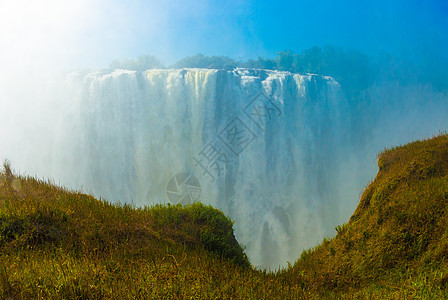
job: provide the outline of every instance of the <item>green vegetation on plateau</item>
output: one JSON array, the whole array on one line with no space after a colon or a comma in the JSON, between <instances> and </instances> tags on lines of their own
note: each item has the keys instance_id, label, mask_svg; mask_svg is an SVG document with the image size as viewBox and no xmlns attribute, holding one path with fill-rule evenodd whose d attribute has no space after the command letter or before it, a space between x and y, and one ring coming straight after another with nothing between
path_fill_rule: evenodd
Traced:
<instances>
[{"instance_id":1,"label":"green vegetation on plateau","mask_svg":"<svg viewBox=\"0 0 448 300\"><path fill-rule=\"evenodd\" d=\"M448 295L448 136L444 134L426 141L420 141L385 151L378 158L379 171L377 176L364 192L357 209L346 225L336 227L337 235L311 250L305 251L294 265L277 272L259 271L251 266L233 235L232 222L219 211L211 207L200 204L185 206L157 206L145 208L134 208L128 205L114 205L77 192L73 192L39 180L14 175L6 163L0 178L0 298L24 299L98 299L197 298L204 299L243 298L256 299L301 298L444 298Z\"/></svg>"}]
</instances>

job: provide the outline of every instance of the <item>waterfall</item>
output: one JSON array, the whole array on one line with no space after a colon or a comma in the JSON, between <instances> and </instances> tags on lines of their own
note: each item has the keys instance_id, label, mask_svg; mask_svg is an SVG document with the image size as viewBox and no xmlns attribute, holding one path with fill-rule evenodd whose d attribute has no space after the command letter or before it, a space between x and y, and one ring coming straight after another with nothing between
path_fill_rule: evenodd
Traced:
<instances>
[{"instance_id":1,"label":"waterfall","mask_svg":"<svg viewBox=\"0 0 448 300\"><path fill-rule=\"evenodd\" d=\"M356 207L362 190L377 171L376 155L385 148L428 137L448 127L448 95L425 84L402 85L391 82L379 83L365 90L359 98L348 100L341 86L330 77L309 74L301 75L287 72L249 69L219 70L205 69L155 69L142 72L123 70L81 71L72 73L62 81L57 79L46 84L32 76L23 80L19 87L13 85L0 91L0 159L9 158L14 169L27 175L43 178L72 189L78 189L113 202L131 203L141 206L157 203L187 203L198 201L218 207L234 221L235 234L254 265L273 269L295 261L303 250L317 245L323 238L335 235L334 227L347 221Z\"/></svg>"},{"instance_id":2,"label":"waterfall","mask_svg":"<svg viewBox=\"0 0 448 300\"><path fill-rule=\"evenodd\" d=\"M71 175L61 174L57 178L70 177L60 180L84 189L111 201L131 202L140 206L158 203L186 203L198 201L218 207L234 221L237 240L244 245L252 263L258 266L276 268L296 259L301 250L316 245L323 237L331 234L335 225L348 216L339 212L343 198L338 187L340 165L347 145L349 121L346 114L347 104L339 84L329 77L293 74L287 72L246 69L236 69L232 71L204 69L173 69L166 70L94 72L77 78L79 93L70 117L63 120L71 125L69 141L72 160L64 161L73 171Z\"/></svg>"}]
</instances>

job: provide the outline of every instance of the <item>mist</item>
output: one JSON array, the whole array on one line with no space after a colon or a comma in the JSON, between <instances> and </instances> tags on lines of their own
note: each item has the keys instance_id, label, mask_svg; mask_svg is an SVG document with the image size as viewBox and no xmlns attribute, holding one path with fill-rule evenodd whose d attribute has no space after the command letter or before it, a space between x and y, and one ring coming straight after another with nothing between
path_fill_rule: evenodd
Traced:
<instances>
[{"instance_id":1,"label":"mist","mask_svg":"<svg viewBox=\"0 0 448 300\"><path fill-rule=\"evenodd\" d=\"M334 98L344 104L338 107L339 136L319 135L319 139L309 139L321 161L314 177L306 178L307 170L301 170L301 180L329 189L307 193L295 190L301 200L310 202L321 193L326 200L337 189L337 205L325 207L313 217L328 218L329 222L314 232L309 230L305 245L296 242L307 215L304 208L296 203L296 214L285 217L283 209L277 209L280 199L244 205L224 211L233 218L247 215L231 212L239 209L249 211L259 206L272 206L264 224L246 224L246 220L235 220L261 234L269 231L273 234L287 222L294 225L295 237L284 250L280 242L284 236L273 242L266 238L263 245L279 256L275 259L253 249L262 247L263 237L251 242L241 226L237 231L237 239L243 244L252 243L252 257L259 266L276 267L294 259L304 249L314 246L323 238L334 234L332 228L347 221L355 209L363 189L377 172L376 157L383 149L430 137L448 128L448 5L441 1L429 1L425 3L397 1L392 4L385 1L366 3L321 1L317 3L293 2L280 5L274 2L235 1L216 4L211 1L192 1L187 4L180 1L47 1L36 3L4 1L0 5L0 158L10 160L14 169L20 173L43 178L114 201L132 202L142 206L160 202L169 202L164 193L169 176L158 178L148 170L137 173L138 166L128 147L120 153L110 149L117 145L117 140L104 140L97 150L121 156L119 166L109 161L101 162L88 148L84 138L94 136L85 125L97 126L86 115L99 114L109 105L130 99L143 100L140 88L123 85L118 98L108 97L103 106L90 103L97 97L87 93L89 80L98 80L120 68L131 69L141 55L151 55L158 63L134 70L141 75L146 68L168 69L194 67L232 71L234 67L279 70L286 72L330 76L340 83L341 89ZM126 113L118 111L109 111L114 117L98 119L123 136L131 137L133 117L120 128L113 124L115 116ZM153 180L148 186L159 184L154 195L136 191L136 185L144 186L147 178ZM202 143L198 142L186 151L192 155L177 159L178 167L186 163ZM125 178L107 183L92 180L92 175ZM329 124L335 120L315 116L314 124ZM341 54L345 60L329 59L330 48ZM282 187L273 185L269 197L282 193ZM205 202L219 206L219 192L216 197ZM147 133L147 138L162 139L162 134ZM198 52L203 54L201 60L191 60ZM139 178L133 174L145 174Z\"/></svg>"}]
</instances>

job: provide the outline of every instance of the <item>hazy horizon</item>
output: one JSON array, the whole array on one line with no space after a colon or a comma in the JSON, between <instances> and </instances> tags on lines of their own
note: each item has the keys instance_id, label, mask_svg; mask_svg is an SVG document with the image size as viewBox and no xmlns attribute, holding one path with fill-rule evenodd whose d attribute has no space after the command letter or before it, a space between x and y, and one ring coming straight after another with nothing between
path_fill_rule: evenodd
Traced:
<instances>
[{"instance_id":1,"label":"hazy horizon","mask_svg":"<svg viewBox=\"0 0 448 300\"><path fill-rule=\"evenodd\" d=\"M200 53L207 55L222 55L238 60L255 59L259 57L274 57L278 51L289 50L300 52L314 46L324 47L328 45L357 50L373 56L383 53L419 60L429 59L438 60L446 58L448 50L448 4L443 1L399 1L389 2L384 0L372 2L342 1L337 2L325 0L316 2L288 1L280 5L273 1L231 1L217 2L201 0L184 3L180 1L166 1L162 3L157 1L61 1L47 0L34 3L19 1L5 1L0 4L0 61L4 67L16 70L23 68L71 69L88 67L97 68L105 67L114 59L132 59L144 54L156 55L166 66L184 57Z\"/></svg>"}]
</instances>

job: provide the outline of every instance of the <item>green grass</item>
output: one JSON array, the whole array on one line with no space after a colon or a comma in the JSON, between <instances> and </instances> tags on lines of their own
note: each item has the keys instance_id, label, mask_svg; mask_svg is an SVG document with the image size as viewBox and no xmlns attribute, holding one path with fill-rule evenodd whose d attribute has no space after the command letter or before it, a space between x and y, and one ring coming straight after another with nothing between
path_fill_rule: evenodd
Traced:
<instances>
[{"instance_id":1,"label":"green grass","mask_svg":"<svg viewBox=\"0 0 448 300\"><path fill-rule=\"evenodd\" d=\"M359 205L347 224L336 227L337 236L330 240L325 241L311 251L303 253L288 275L304 281L304 287L319 293L331 291L343 295L372 295L376 298L447 298L448 262L448 136L444 134L425 141L417 141L404 146L386 150L378 156L379 172L374 180L366 189L361 197Z\"/></svg>"},{"instance_id":2,"label":"green grass","mask_svg":"<svg viewBox=\"0 0 448 300\"><path fill-rule=\"evenodd\" d=\"M184 206L172 205L137 208L124 204L115 205L78 192L71 191L37 179L14 175L6 162L0 177L0 299L149 299L153 298L194 299L276 299L327 298L368 299L448 298L448 136L443 134L425 141L419 141L384 151L378 158L379 171L375 179L366 189L361 197L359 205L347 224L335 227L337 235L314 248L303 252L293 266L276 272L261 271L252 267L233 234L232 221L217 209L200 204Z\"/></svg>"},{"instance_id":3,"label":"green grass","mask_svg":"<svg viewBox=\"0 0 448 300\"><path fill-rule=\"evenodd\" d=\"M285 283L273 274L254 270L233 235L233 223L218 210L201 204L156 206L143 208L134 208L128 205L114 205L77 192L72 192L37 179L13 176L7 165L0 179L0 298L50 299L77 299L192 298L202 299L217 298L274 298L278 295L302 296L302 290Z\"/></svg>"}]
</instances>

